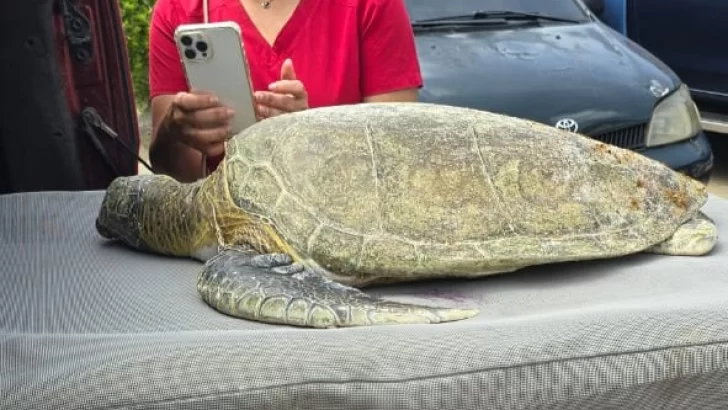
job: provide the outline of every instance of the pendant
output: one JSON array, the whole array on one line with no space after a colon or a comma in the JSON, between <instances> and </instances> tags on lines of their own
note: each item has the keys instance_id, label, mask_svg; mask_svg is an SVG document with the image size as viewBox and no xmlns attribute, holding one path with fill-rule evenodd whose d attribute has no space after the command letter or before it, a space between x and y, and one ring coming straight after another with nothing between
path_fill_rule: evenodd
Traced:
<instances>
[{"instance_id":1,"label":"pendant","mask_svg":"<svg viewBox=\"0 0 728 410\"><path fill-rule=\"evenodd\" d=\"M271 1L269 0L262 0L260 4L263 9L269 9L271 6Z\"/></svg>"}]
</instances>

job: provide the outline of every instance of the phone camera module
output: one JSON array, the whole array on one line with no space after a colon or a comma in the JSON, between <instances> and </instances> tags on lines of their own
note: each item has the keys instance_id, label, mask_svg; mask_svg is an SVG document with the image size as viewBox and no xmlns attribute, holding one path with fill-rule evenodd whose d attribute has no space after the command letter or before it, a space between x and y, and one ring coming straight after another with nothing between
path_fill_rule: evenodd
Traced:
<instances>
[{"instance_id":1,"label":"phone camera module","mask_svg":"<svg viewBox=\"0 0 728 410\"><path fill-rule=\"evenodd\" d=\"M181 43L185 46L191 46L193 41L191 37L187 35L185 35L180 38Z\"/></svg>"},{"instance_id":2,"label":"phone camera module","mask_svg":"<svg viewBox=\"0 0 728 410\"><path fill-rule=\"evenodd\" d=\"M186 49L184 53L186 58L192 60L190 59L195 59L196 55L196 54L195 50L191 49Z\"/></svg>"},{"instance_id":3,"label":"phone camera module","mask_svg":"<svg viewBox=\"0 0 728 410\"><path fill-rule=\"evenodd\" d=\"M196 44L196 49L201 52L206 52L208 48L208 44L204 41L198 41Z\"/></svg>"}]
</instances>

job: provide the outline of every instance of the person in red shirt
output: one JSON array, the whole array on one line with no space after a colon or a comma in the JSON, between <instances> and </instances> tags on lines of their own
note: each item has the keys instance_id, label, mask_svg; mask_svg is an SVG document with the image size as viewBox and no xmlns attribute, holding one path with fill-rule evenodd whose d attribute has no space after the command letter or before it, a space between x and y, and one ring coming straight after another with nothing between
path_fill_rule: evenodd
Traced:
<instances>
[{"instance_id":1,"label":"person in red shirt","mask_svg":"<svg viewBox=\"0 0 728 410\"><path fill-rule=\"evenodd\" d=\"M368 102L417 101L417 93L423 82L417 57L413 34L403 0L208 0L209 21L234 21L240 25L257 106L256 115L262 119L283 113L317 107ZM234 113L219 104L213 95L189 89L172 34L179 24L199 23L203 21L203 0L158 0L155 4L150 25L149 50L149 73L153 134L150 150L150 159L156 171L186 182L203 177L202 154L207 156L208 173L216 167L224 153L224 141L230 137L229 120Z\"/></svg>"}]
</instances>

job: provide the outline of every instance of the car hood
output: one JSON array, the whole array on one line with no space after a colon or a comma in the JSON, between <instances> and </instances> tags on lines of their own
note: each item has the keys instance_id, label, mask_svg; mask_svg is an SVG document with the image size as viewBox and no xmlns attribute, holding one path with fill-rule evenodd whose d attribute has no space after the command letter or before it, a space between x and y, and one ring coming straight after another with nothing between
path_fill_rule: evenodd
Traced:
<instances>
[{"instance_id":1,"label":"car hood","mask_svg":"<svg viewBox=\"0 0 728 410\"><path fill-rule=\"evenodd\" d=\"M488 28L476 31L451 32L441 31L417 33L416 38L421 67L425 83L420 95L421 101L442 103L503 113L554 125L559 119L570 118L578 122L579 132L593 133L649 121L655 103L667 90L672 91L680 84L673 72L648 53L600 23L570 25L532 26L528 28L502 29Z\"/></svg>"}]
</instances>

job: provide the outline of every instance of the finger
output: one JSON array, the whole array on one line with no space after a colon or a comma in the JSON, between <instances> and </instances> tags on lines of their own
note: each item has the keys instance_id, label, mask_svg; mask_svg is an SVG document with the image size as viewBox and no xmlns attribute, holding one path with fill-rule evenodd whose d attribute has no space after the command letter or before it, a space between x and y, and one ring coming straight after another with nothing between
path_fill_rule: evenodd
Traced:
<instances>
[{"instance_id":1,"label":"finger","mask_svg":"<svg viewBox=\"0 0 728 410\"><path fill-rule=\"evenodd\" d=\"M257 110L261 118L267 118L279 115L285 112L289 112L290 111L285 111L278 108L273 107L265 105L259 104Z\"/></svg>"},{"instance_id":2,"label":"finger","mask_svg":"<svg viewBox=\"0 0 728 410\"><path fill-rule=\"evenodd\" d=\"M281 80L296 80L296 75L293 66L292 60L288 57L283 63L281 67Z\"/></svg>"},{"instance_id":3,"label":"finger","mask_svg":"<svg viewBox=\"0 0 728 410\"><path fill-rule=\"evenodd\" d=\"M307 97L306 91L304 86L302 82L298 80L280 80L282 81L275 82L269 85L269 91L282 94L289 94L293 96L297 99L306 99Z\"/></svg>"},{"instance_id":4,"label":"finger","mask_svg":"<svg viewBox=\"0 0 728 410\"><path fill-rule=\"evenodd\" d=\"M279 115L283 113L283 111L268 106L262 105L258 104L260 105L257 105L257 110L258 117L259 119L263 119L273 117Z\"/></svg>"},{"instance_id":5,"label":"finger","mask_svg":"<svg viewBox=\"0 0 728 410\"><path fill-rule=\"evenodd\" d=\"M227 107L214 107L187 113L186 114L183 121L192 128L199 128L203 129L214 128L228 127L235 111Z\"/></svg>"},{"instance_id":6,"label":"finger","mask_svg":"<svg viewBox=\"0 0 728 410\"><path fill-rule=\"evenodd\" d=\"M256 95L256 101L258 104L266 106L286 112L291 112L303 109L303 103L290 95L267 92L258 92Z\"/></svg>"},{"instance_id":7,"label":"finger","mask_svg":"<svg viewBox=\"0 0 728 410\"><path fill-rule=\"evenodd\" d=\"M212 128L208 129L188 128L183 132L182 141L185 144L194 148L202 152L208 153L212 150L213 152L208 155L213 155L217 151L214 146L223 143L228 140L231 134L231 128Z\"/></svg>"},{"instance_id":8,"label":"finger","mask_svg":"<svg viewBox=\"0 0 728 410\"><path fill-rule=\"evenodd\" d=\"M182 111L187 112L210 108L217 106L219 103L217 97L211 94L197 94L181 92L174 96L172 103L175 107Z\"/></svg>"}]
</instances>

